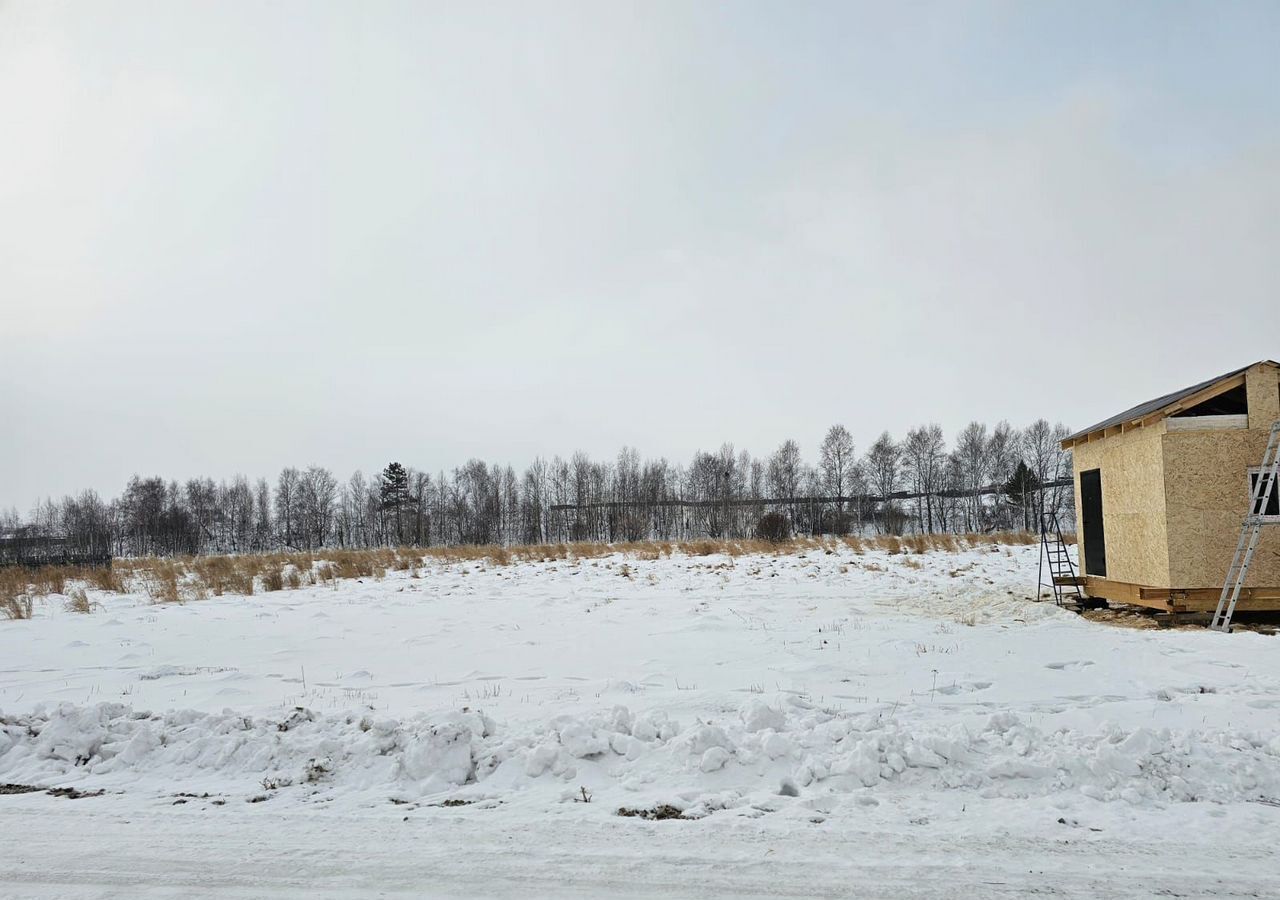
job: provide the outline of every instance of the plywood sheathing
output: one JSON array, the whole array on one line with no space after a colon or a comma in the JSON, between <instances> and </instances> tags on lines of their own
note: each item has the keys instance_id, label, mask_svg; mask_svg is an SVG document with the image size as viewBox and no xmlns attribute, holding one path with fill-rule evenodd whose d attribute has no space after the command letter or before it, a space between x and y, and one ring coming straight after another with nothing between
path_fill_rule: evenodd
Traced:
<instances>
[{"instance_id":1,"label":"plywood sheathing","mask_svg":"<svg viewBox=\"0 0 1280 900\"><path fill-rule=\"evenodd\" d=\"M1261 363L1253 366L1246 372L1246 391L1248 400L1250 429L1267 432L1275 421L1280 420L1280 374L1275 367ZM1257 459L1251 464L1257 466L1261 459L1261 450Z\"/></svg>"},{"instance_id":2,"label":"plywood sheathing","mask_svg":"<svg viewBox=\"0 0 1280 900\"><path fill-rule=\"evenodd\" d=\"M1113 435L1105 439L1078 444L1073 448L1076 500L1076 509L1081 509L1079 490L1079 472L1097 468L1101 470L1104 527L1108 580L1166 587L1170 585L1169 550L1166 514L1162 440L1165 435L1164 422L1158 422L1149 427ZM1088 537L1080 533L1078 538L1084 542ZM1082 545L1079 556L1084 559L1085 551Z\"/></svg>"},{"instance_id":3,"label":"plywood sheathing","mask_svg":"<svg viewBox=\"0 0 1280 900\"><path fill-rule=\"evenodd\" d=\"M1272 367L1252 367L1247 374L1250 428L1246 430L1202 432L1168 432L1163 435L1164 479L1170 566L1169 581L1160 583L1186 588L1220 588L1235 549L1248 503L1248 470L1260 464L1272 423L1280 418L1280 378ZM1258 548L1245 582L1246 586L1280 586L1280 526L1264 527Z\"/></svg>"}]
</instances>

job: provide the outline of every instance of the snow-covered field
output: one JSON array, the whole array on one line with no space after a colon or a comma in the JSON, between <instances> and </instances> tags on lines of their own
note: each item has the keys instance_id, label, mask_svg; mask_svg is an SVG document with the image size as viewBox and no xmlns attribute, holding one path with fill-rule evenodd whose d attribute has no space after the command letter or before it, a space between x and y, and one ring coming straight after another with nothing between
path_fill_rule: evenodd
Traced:
<instances>
[{"instance_id":1,"label":"snow-covered field","mask_svg":"<svg viewBox=\"0 0 1280 900\"><path fill-rule=\"evenodd\" d=\"M0 795L0 896L370 895L509 896L1020 896L1032 891L1087 896L1280 895L1272 858L1280 830L1280 644L1272 636L1115 628L1033 601L1037 547L986 547L916 555L818 550L792 556L625 558L514 564L456 563L284 592L156 606L143 595L89 594L101 607L85 616L46 602L31 621L0 621L0 783L105 792L75 800L38 792ZM681 814L663 822L618 815L620 809Z\"/></svg>"}]
</instances>

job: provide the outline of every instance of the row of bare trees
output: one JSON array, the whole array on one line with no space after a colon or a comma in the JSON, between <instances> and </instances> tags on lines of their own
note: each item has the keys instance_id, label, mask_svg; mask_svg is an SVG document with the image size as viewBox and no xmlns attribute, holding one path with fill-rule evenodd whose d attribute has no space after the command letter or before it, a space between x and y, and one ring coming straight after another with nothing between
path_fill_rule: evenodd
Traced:
<instances>
[{"instance_id":1,"label":"row of bare trees","mask_svg":"<svg viewBox=\"0 0 1280 900\"><path fill-rule=\"evenodd\" d=\"M432 474L393 463L372 477L358 472L341 482L325 467L285 468L272 483L238 476L228 482L196 477L183 483L134 476L118 498L106 502L92 491L37 505L25 522L14 511L0 516L0 534L56 535L77 546L108 547L114 555L168 555L398 545L535 543L750 536L766 512L784 515L788 530L801 533L981 531L1036 528L1042 507L1071 518L1071 489L1055 484L1070 477L1070 453L1058 449L1066 428L1040 420L1019 431L1003 421L993 428L974 421L962 430L950 449L938 424L920 426L897 441L886 431L860 456L847 429L837 424L828 430L811 465L791 439L763 458L725 444L715 451L696 453L687 465L642 458L634 448L624 448L614 460L593 460L585 454L536 460L523 471L473 460L449 473Z\"/></svg>"}]
</instances>

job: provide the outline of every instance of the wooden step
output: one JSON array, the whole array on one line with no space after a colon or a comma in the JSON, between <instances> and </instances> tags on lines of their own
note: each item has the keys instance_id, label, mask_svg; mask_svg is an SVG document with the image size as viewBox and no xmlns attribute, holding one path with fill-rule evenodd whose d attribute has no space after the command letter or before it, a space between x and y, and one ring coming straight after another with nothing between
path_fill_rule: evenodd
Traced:
<instances>
[{"instance_id":1,"label":"wooden step","mask_svg":"<svg viewBox=\"0 0 1280 900\"><path fill-rule=\"evenodd\" d=\"M1085 583L1085 578L1077 576L1076 577L1068 576L1055 576L1053 578L1053 583L1056 585L1083 586Z\"/></svg>"}]
</instances>

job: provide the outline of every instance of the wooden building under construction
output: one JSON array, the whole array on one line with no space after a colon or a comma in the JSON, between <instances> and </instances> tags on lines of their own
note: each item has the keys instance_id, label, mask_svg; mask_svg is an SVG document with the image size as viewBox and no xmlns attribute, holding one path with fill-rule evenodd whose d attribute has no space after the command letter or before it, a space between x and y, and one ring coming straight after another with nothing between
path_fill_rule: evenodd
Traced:
<instances>
[{"instance_id":1,"label":"wooden building under construction","mask_svg":"<svg viewBox=\"0 0 1280 900\"><path fill-rule=\"evenodd\" d=\"M1235 549L1272 426L1280 417L1280 363L1262 361L1139 405L1065 438L1062 447L1073 451L1079 550L1084 593L1090 597L1178 612L1212 611L1216 606ZM1237 607L1241 611L1280 611L1280 529L1265 527ZM1280 517L1275 494L1264 514Z\"/></svg>"}]
</instances>

